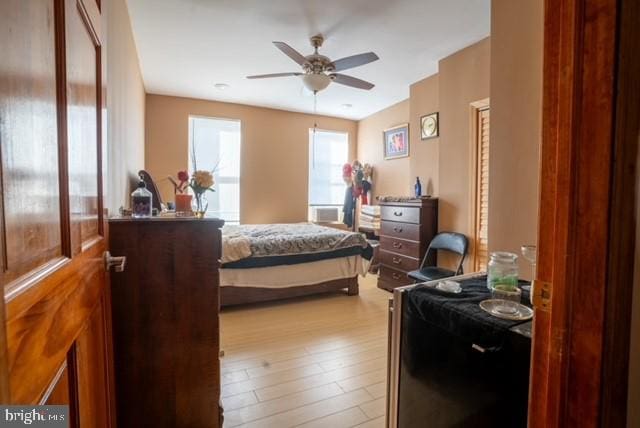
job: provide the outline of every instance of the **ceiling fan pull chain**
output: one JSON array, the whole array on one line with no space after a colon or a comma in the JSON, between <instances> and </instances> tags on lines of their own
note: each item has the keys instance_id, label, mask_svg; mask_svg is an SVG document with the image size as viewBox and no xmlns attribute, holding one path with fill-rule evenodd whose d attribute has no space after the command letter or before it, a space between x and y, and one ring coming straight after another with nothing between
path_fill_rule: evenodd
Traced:
<instances>
[{"instance_id":1,"label":"ceiling fan pull chain","mask_svg":"<svg viewBox=\"0 0 640 428\"><path fill-rule=\"evenodd\" d=\"M312 141L313 139L312 150L312 163L314 170L315 168L315 163L316 155L315 157L316 145L316 140L317 120L316 122L317 116L317 91L313 91L314 104L313 108L314 116L314 123Z\"/></svg>"},{"instance_id":2,"label":"ceiling fan pull chain","mask_svg":"<svg viewBox=\"0 0 640 428\"><path fill-rule=\"evenodd\" d=\"M314 106L313 110L314 114L314 136L317 128L317 92L319 91L314 91Z\"/></svg>"}]
</instances>

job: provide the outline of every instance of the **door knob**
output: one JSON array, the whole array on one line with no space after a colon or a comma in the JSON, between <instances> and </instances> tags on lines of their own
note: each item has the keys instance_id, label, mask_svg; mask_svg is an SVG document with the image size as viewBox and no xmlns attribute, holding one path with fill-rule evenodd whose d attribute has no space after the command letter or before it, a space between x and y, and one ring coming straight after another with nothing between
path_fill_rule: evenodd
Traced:
<instances>
[{"instance_id":1,"label":"door knob","mask_svg":"<svg viewBox=\"0 0 640 428\"><path fill-rule=\"evenodd\" d=\"M104 254L105 268L107 270L114 268L115 272L123 272L125 268L126 262L126 256L119 256L113 257L107 250Z\"/></svg>"}]
</instances>

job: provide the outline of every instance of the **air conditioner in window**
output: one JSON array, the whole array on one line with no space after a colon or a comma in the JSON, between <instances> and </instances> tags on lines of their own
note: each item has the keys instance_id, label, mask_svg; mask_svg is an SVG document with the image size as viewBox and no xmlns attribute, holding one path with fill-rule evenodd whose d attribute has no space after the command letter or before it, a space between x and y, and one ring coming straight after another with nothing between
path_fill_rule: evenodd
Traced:
<instances>
[{"instance_id":1,"label":"air conditioner in window","mask_svg":"<svg viewBox=\"0 0 640 428\"><path fill-rule=\"evenodd\" d=\"M312 221L321 223L328 222L335 222L339 221L339 207L313 207L312 212Z\"/></svg>"}]
</instances>

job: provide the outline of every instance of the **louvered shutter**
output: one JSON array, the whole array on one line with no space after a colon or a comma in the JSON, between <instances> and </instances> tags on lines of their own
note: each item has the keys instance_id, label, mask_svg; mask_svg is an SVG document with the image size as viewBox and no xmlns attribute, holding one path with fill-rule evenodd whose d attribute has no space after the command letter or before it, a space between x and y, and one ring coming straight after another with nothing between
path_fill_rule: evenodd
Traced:
<instances>
[{"instance_id":1,"label":"louvered shutter","mask_svg":"<svg viewBox=\"0 0 640 428\"><path fill-rule=\"evenodd\" d=\"M486 270L488 259L488 241L489 189L489 159L490 109L478 110L477 133L477 145L478 149L477 156L477 161L476 218L475 267L476 271L482 270Z\"/></svg>"}]
</instances>

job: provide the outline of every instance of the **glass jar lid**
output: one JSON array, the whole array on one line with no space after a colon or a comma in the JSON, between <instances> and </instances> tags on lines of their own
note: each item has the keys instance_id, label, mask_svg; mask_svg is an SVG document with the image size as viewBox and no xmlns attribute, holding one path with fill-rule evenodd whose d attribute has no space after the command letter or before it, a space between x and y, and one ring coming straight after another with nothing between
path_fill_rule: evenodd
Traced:
<instances>
[{"instance_id":1,"label":"glass jar lid","mask_svg":"<svg viewBox=\"0 0 640 428\"><path fill-rule=\"evenodd\" d=\"M490 253L490 259L493 261L504 263L512 263L516 261L518 257L516 254L510 252L496 251L498 252L494 252Z\"/></svg>"}]
</instances>

